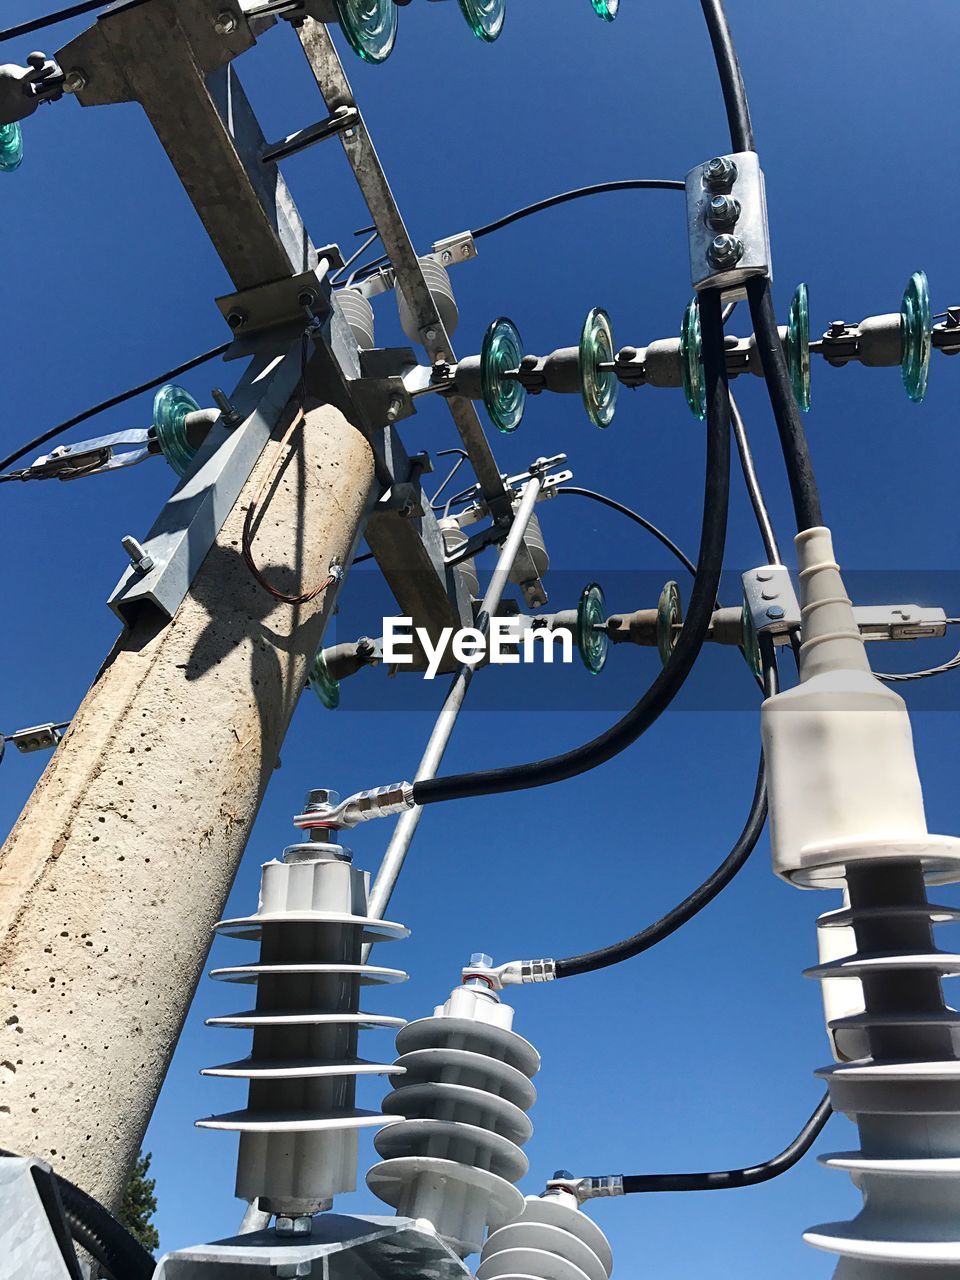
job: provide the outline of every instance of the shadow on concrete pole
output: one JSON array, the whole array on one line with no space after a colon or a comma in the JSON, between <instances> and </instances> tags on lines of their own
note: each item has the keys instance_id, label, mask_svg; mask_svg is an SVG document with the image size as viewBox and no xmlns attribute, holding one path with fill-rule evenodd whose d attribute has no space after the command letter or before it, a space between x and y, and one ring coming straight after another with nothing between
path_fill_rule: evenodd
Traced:
<instances>
[{"instance_id":1,"label":"shadow on concrete pole","mask_svg":"<svg viewBox=\"0 0 960 1280\"><path fill-rule=\"evenodd\" d=\"M317 645L336 601L333 587L306 605L281 604L257 585L243 561L240 548L244 512L276 454L270 441L172 621L141 619L119 638L0 853L0 1146L42 1158L103 1202L116 1208L156 1101L210 945L211 927L221 914ZM290 594L319 580L332 562L346 563L361 532L375 479L371 446L337 409L323 405L309 410L290 457L265 497L269 507L256 535L256 559L273 584Z\"/></svg>"}]
</instances>

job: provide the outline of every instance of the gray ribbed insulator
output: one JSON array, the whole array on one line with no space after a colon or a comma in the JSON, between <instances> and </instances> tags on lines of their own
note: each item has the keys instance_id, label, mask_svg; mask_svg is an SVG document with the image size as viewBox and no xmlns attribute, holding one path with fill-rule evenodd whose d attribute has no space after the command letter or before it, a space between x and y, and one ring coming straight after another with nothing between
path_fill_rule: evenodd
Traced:
<instances>
[{"instance_id":1,"label":"gray ribbed insulator","mask_svg":"<svg viewBox=\"0 0 960 1280\"><path fill-rule=\"evenodd\" d=\"M350 865L349 852L336 845L312 842L286 848L283 860L263 865L259 908L254 916L221 921L215 928L227 936L261 941L258 964L212 970L212 978L256 985L256 1006L251 1011L207 1019L207 1025L253 1030L252 1050L248 1058L205 1070L202 1074L249 1080L248 1108L196 1122L199 1127L240 1132L236 1196L260 1202L260 1207L278 1214L307 1214L327 1205L334 1194L355 1189L358 1130L395 1123L392 1118L355 1108L356 1076L395 1073L399 1068L357 1058L357 1040L360 1027L402 1027L403 1019L359 1011L359 992L362 985L404 981L404 972L361 963L362 944L406 937L409 931L401 925L367 917L368 875Z\"/></svg>"},{"instance_id":2,"label":"gray ribbed insulator","mask_svg":"<svg viewBox=\"0 0 960 1280\"><path fill-rule=\"evenodd\" d=\"M419 259L425 280L444 326L448 335L452 335L458 326L459 313L447 270L428 255ZM421 333L415 316L400 288L397 287L397 302L401 327L408 338L417 343L422 343L425 335Z\"/></svg>"},{"instance_id":3,"label":"gray ribbed insulator","mask_svg":"<svg viewBox=\"0 0 960 1280\"><path fill-rule=\"evenodd\" d=\"M549 1192L541 1197L527 1197L522 1215L514 1221L491 1233L483 1247L477 1280L608 1280L613 1270L612 1253L607 1239L597 1225L581 1211L574 1196L567 1192Z\"/></svg>"},{"instance_id":4,"label":"gray ribbed insulator","mask_svg":"<svg viewBox=\"0 0 960 1280\"><path fill-rule=\"evenodd\" d=\"M822 963L807 973L823 982L829 1027L839 1058L857 1049L868 1056L842 1061L817 1073L828 1082L832 1106L858 1123L861 1149L821 1156L824 1165L849 1173L864 1196L864 1208L854 1220L817 1226L804 1234L808 1243L841 1256L835 1275L839 1280L933 1280L960 1275L960 1046L960 1014L945 1007L937 995L940 976L960 974L960 955L936 950L929 941L931 923L960 920L960 910L922 903L840 909L819 918ZM844 948L822 940L831 933L847 939L852 952L842 955ZM870 950L857 951L854 930L871 939Z\"/></svg>"},{"instance_id":5,"label":"gray ribbed insulator","mask_svg":"<svg viewBox=\"0 0 960 1280\"><path fill-rule=\"evenodd\" d=\"M523 1208L523 1197L513 1184L527 1172L528 1162L520 1147L532 1134L532 1124L525 1113L536 1097L531 1078L540 1067L539 1055L529 1043L511 1030L513 1010L484 989L462 986L432 1016L407 1025L397 1036L398 1066L406 1071L402 1081L384 1101L385 1113L404 1117L406 1121L375 1136L376 1150L385 1158L366 1175L370 1189L404 1216L430 1220L446 1243L463 1257L480 1249L486 1227L496 1228L517 1217Z\"/></svg>"},{"instance_id":6,"label":"gray ribbed insulator","mask_svg":"<svg viewBox=\"0 0 960 1280\"><path fill-rule=\"evenodd\" d=\"M543 578L549 567L549 558L541 525L536 513L532 513L529 520L524 539L526 545L531 554L538 576ZM510 576L511 581L520 583L525 580L522 569L514 569ZM518 508L520 502L514 502L514 511Z\"/></svg>"},{"instance_id":7,"label":"gray ribbed insulator","mask_svg":"<svg viewBox=\"0 0 960 1280\"><path fill-rule=\"evenodd\" d=\"M358 289L346 288L335 292L335 297L360 349L372 349L375 345L374 311L369 301Z\"/></svg>"},{"instance_id":8,"label":"gray ribbed insulator","mask_svg":"<svg viewBox=\"0 0 960 1280\"><path fill-rule=\"evenodd\" d=\"M460 551L468 540L468 536L459 526L455 517L446 517L439 520L438 524L443 539L445 555L450 558ZM462 573L464 584L472 598L479 597L479 580L474 557L470 557L459 562L456 568Z\"/></svg>"}]
</instances>

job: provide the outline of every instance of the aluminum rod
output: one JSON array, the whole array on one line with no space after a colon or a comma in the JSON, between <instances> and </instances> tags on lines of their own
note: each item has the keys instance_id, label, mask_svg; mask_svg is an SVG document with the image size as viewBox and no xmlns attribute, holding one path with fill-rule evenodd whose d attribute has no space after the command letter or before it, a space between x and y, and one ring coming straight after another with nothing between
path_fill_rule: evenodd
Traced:
<instances>
[{"instance_id":1,"label":"aluminum rod","mask_svg":"<svg viewBox=\"0 0 960 1280\"><path fill-rule=\"evenodd\" d=\"M363 118L361 113L352 128L339 136L397 279L397 284L415 314L421 340L432 362L456 363L456 356L422 272L423 271ZM505 508L507 497L504 482L473 403L464 397L446 397L446 401L489 505L496 515ZM309 18L296 30L319 89L331 115L341 106L356 107L353 92L325 24Z\"/></svg>"},{"instance_id":2,"label":"aluminum rod","mask_svg":"<svg viewBox=\"0 0 960 1280\"><path fill-rule=\"evenodd\" d=\"M542 488L542 475L534 475L527 485L482 601L476 622L476 628L485 635L491 618L497 611ZM368 900L368 915L374 918L383 918L423 811L422 807L414 806L399 817L381 863ZM477 666L462 663L454 676L435 723L415 776L415 782L435 777ZM368 943L364 950L364 958L369 950Z\"/></svg>"}]
</instances>

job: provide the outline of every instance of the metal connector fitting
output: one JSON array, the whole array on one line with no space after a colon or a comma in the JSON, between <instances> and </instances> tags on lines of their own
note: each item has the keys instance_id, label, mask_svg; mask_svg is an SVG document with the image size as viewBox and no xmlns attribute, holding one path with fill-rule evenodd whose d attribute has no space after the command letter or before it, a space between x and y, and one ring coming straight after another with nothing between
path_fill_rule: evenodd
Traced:
<instances>
[{"instance_id":1,"label":"metal connector fitting","mask_svg":"<svg viewBox=\"0 0 960 1280\"><path fill-rule=\"evenodd\" d=\"M738 290L753 276L769 277L771 273L771 254L763 173L756 153L752 151L717 157L691 170L686 176L687 218L692 283L696 291L717 286L729 295ZM717 230L735 226L737 235L717 234Z\"/></svg>"},{"instance_id":2,"label":"metal connector fitting","mask_svg":"<svg viewBox=\"0 0 960 1280\"><path fill-rule=\"evenodd\" d=\"M471 957L471 964L462 968L461 975L464 983L474 979L480 980L493 991L501 991L505 986L549 982L556 978L556 966L554 959L516 960L497 966L475 963Z\"/></svg>"},{"instance_id":3,"label":"metal connector fitting","mask_svg":"<svg viewBox=\"0 0 960 1280\"><path fill-rule=\"evenodd\" d=\"M563 1171L547 1182L547 1192L563 1191L576 1197L579 1204L591 1199L624 1195L622 1175L611 1175L596 1177L574 1177Z\"/></svg>"},{"instance_id":4,"label":"metal connector fitting","mask_svg":"<svg viewBox=\"0 0 960 1280\"><path fill-rule=\"evenodd\" d=\"M337 804L320 805L294 817L294 825L302 830L317 827L350 828L372 819L391 816L414 807L413 784L406 781L356 793Z\"/></svg>"},{"instance_id":5,"label":"metal connector fitting","mask_svg":"<svg viewBox=\"0 0 960 1280\"><path fill-rule=\"evenodd\" d=\"M755 631L759 634L787 635L792 630L799 629L801 622L800 606L788 569L781 565L764 565L749 571L742 576L745 603Z\"/></svg>"}]
</instances>

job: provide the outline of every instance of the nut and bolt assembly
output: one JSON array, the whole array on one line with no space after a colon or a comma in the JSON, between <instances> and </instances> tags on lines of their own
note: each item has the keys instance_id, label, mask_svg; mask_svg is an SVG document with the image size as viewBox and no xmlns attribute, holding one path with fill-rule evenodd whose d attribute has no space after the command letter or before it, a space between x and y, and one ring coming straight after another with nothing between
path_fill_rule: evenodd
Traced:
<instances>
[{"instance_id":1,"label":"nut and bolt assembly","mask_svg":"<svg viewBox=\"0 0 960 1280\"><path fill-rule=\"evenodd\" d=\"M741 205L739 200L729 194L717 194L710 199L706 215L707 224L715 228L729 228L735 225L741 215Z\"/></svg>"},{"instance_id":2,"label":"nut and bolt assembly","mask_svg":"<svg viewBox=\"0 0 960 1280\"><path fill-rule=\"evenodd\" d=\"M738 237L728 233L724 233L715 237L708 249L707 256L710 264L719 270L732 269L740 260L744 253L744 244Z\"/></svg>"},{"instance_id":3,"label":"nut and bolt assembly","mask_svg":"<svg viewBox=\"0 0 960 1280\"><path fill-rule=\"evenodd\" d=\"M236 16L229 11L225 10L217 14L214 23L214 29L218 35L229 35L234 33L238 27L238 22Z\"/></svg>"},{"instance_id":4,"label":"nut and bolt assembly","mask_svg":"<svg viewBox=\"0 0 960 1280\"><path fill-rule=\"evenodd\" d=\"M729 190L737 179L738 171L736 163L728 157L719 156L713 158L704 165L702 173L704 186L709 190L720 191Z\"/></svg>"}]
</instances>

